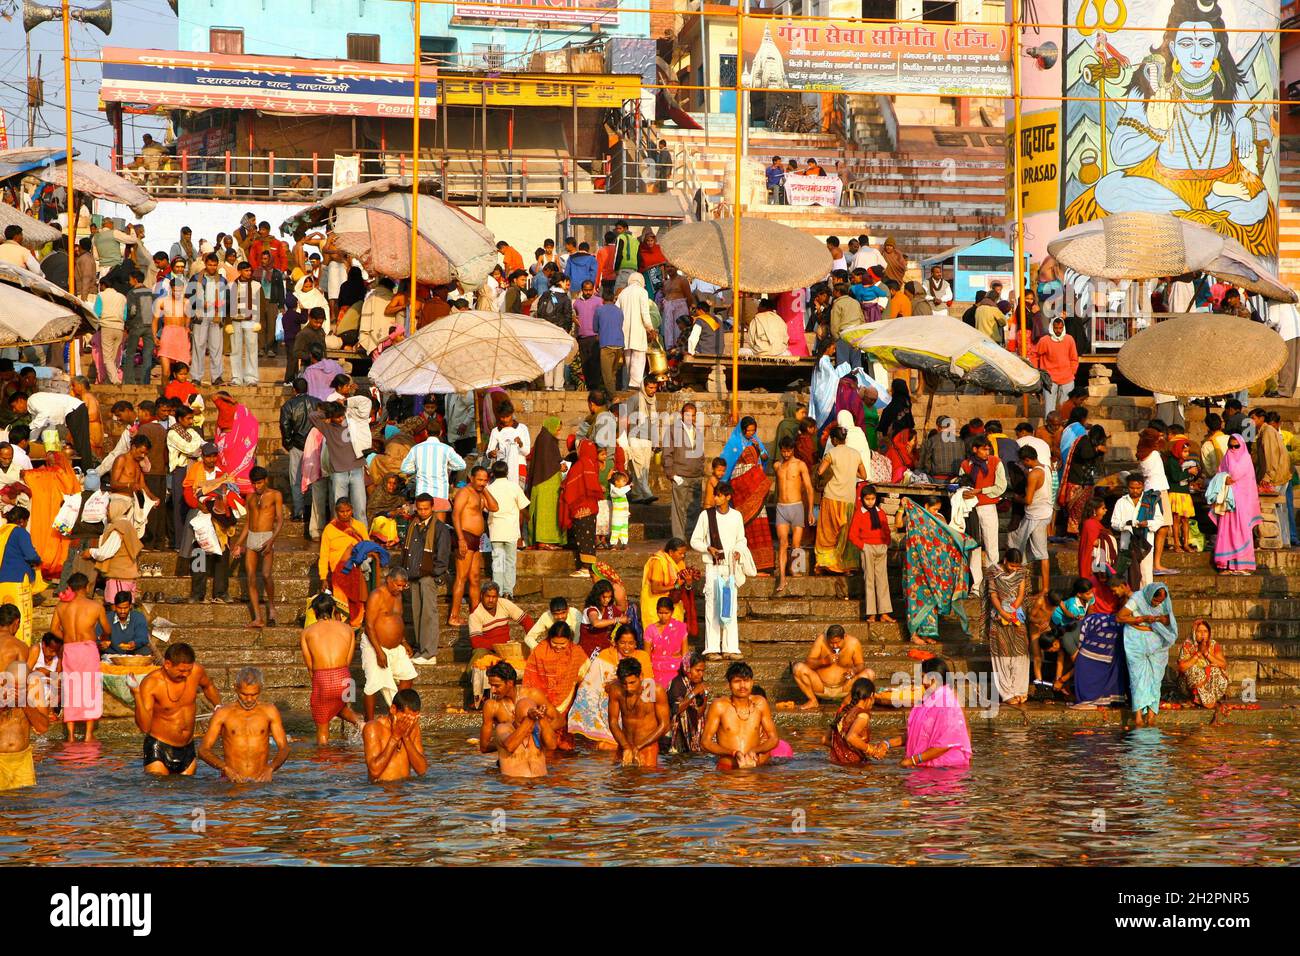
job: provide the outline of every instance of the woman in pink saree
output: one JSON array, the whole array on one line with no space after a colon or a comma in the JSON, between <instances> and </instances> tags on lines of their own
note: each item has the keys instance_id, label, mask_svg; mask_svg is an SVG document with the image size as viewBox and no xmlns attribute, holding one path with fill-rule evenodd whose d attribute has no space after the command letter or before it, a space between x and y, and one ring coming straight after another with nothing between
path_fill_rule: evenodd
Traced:
<instances>
[{"instance_id":1,"label":"woman in pink saree","mask_svg":"<svg viewBox=\"0 0 1300 956\"><path fill-rule=\"evenodd\" d=\"M973 755L964 712L955 692L946 682L947 668L942 658L934 657L921 663L922 697L912 703L908 713L905 737L890 740L891 746L906 744L906 755L901 762L904 767L931 767L968 768Z\"/></svg>"},{"instance_id":2,"label":"woman in pink saree","mask_svg":"<svg viewBox=\"0 0 1300 956\"><path fill-rule=\"evenodd\" d=\"M805 330L806 318L804 304L805 290L799 289L786 292L778 296L776 310L778 314L787 323L790 354L797 357L810 357Z\"/></svg>"},{"instance_id":3,"label":"woman in pink saree","mask_svg":"<svg viewBox=\"0 0 1300 956\"><path fill-rule=\"evenodd\" d=\"M1224 573L1238 575L1249 574L1256 569L1253 528L1262 521L1254 464L1241 436L1234 434L1229 437L1227 451L1221 461L1218 474L1207 489L1206 497L1210 507L1210 517L1217 527L1213 558L1216 569ZM1231 510L1217 503L1227 497L1231 493ZM1218 490L1221 484L1226 486L1222 493Z\"/></svg>"},{"instance_id":4,"label":"woman in pink saree","mask_svg":"<svg viewBox=\"0 0 1300 956\"><path fill-rule=\"evenodd\" d=\"M249 474L256 463L255 459L259 428L258 420L245 405L238 403L226 392L217 392L214 399L217 410L216 435L215 443L219 452L219 466L225 474L235 478L240 494L247 495L253 490Z\"/></svg>"}]
</instances>

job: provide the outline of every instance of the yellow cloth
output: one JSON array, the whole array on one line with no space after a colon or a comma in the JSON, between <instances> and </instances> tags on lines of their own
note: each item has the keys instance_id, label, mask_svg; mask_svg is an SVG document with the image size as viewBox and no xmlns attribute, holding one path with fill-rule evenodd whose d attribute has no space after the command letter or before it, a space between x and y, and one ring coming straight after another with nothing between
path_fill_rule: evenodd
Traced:
<instances>
[{"instance_id":1,"label":"yellow cloth","mask_svg":"<svg viewBox=\"0 0 1300 956\"><path fill-rule=\"evenodd\" d=\"M33 593L32 582L12 582L0 583L0 604L14 604L18 609L21 616L19 628L15 635L17 639L30 646L33 640L32 629L32 622L33 610L32 597Z\"/></svg>"},{"instance_id":2,"label":"yellow cloth","mask_svg":"<svg viewBox=\"0 0 1300 956\"><path fill-rule=\"evenodd\" d=\"M666 552L660 551L650 557L645 566L642 578L643 582L640 600L640 610L643 627L658 620L657 603L659 598L667 596L667 592L675 585L678 573L685 568L685 564L678 564ZM673 619L684 620L684 611L680 604L674 604Z\"/></svg>"},{"instance_id":3,"label":"yellow cloth","mask_svg":"<svg viewBox=\"0 0 1300 956\"><path fill-rule=\"evenodd\" d=\"M349 526L356 532L357 538L340 529L334 520L327 523L321 534L320 545L320 555L318 568L323 586L328 586L331 572L343 562L356 544L367 540L367 532L365 526L358 520L354 518Z\"/></svg>"},{"instance_id":4,"label":"yellow cloth","mask_svg":"<svg viewBox=\"0 0 1300 956\"><path fill-rule=\"evenodd\" d=\"M17 789L31 786L35 786L36 780L34 769L33 753L30 747L18 753L0 753L0 791Z\"/></svg>"}]
</instances>

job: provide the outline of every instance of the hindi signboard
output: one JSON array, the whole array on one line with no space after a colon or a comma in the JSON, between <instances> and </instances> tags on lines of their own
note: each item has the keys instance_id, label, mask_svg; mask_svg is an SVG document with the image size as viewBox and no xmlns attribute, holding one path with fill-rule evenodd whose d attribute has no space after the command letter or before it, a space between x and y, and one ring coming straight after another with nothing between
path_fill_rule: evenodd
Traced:
<instances>
[{"instance_id":1,"label":"hindi signboard","mask_svg":"<svg viewBox=\"0 0 1300 956\"><path fill-rule=\"evenodd\" d=\"M513 0L504 7L488 2L458 2L453 5L453 17L500 21L525 21L529 23L562 22L609 25L617 25L619 21L618 0ZM531 8L524 11L521 7ZM598 12L592 8L601 8Z\"/></svg>"},{"instance_id":2,"label":"hindi signboard","mask_svg":"<svg viewBox=\"0 0 1300 956\"><path fill-rule=\"evenodd\" d=\"M744 84L751 88L875 94L921 93L946 96L961 95L999 97L1010 96L1011 78L1009 31L999 25L973 27L905 22L889 24L852 21L798 21L756 18L744 22Z\"/></svg>"},{"instance_id":3,"label":"hindi signboard","mask_svg":"<svg viewBox=\"0 0 1300 956\"><path fill-rule=\"evenodd\" d=\"M843 184L838 176L812 176L787 173L782 180L787 205L799 206L818 205L830 207L838 206Z\"/></svg>"},{"instance_id":4,"label":"hindi signboard","mask_svg":"<svg viewBox=\"0 0 1300 956\"><path fill-rule=\"evenodd\" d=\"M104 47L103 52L101 101L134 104L133 112L153 106L199 110L215 108L259 110L278 113L411 118L414 95L414 73L412 65L314 59ZM439 94L434 66L422 68L420 118L434 118Z\"/></svg>"}]
</instances>

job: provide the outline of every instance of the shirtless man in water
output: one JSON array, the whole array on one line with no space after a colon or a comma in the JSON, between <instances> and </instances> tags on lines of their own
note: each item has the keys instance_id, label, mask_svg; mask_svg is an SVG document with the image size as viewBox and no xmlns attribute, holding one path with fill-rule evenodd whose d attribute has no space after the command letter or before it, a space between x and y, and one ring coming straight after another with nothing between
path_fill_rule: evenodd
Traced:
<instances>
[{"instance_id":1,"label":"shirtless man in water","mask_svg":"<svg viewBox=\"0 0 1300 956\"><path fill-rule=\"evenodd\" d=\"M0 669L0 792L31 786L36 783L30 737L32 731L41 734L45 733L55 718L47 703L45 684L38 675L29 674L24 658L17 658Z\"/></svg>"},{"instance_id":2,"label":"shirtless man in water","mask_svg":"<svg viewBox=\"0 0 1300 956\"><path fill-rule=\"evenodd\" d=\"M468 484L457 491L452 504L453 541L456 558L455 580L450 601L448 626L461 627L466 621L460 617L462 598L468 595L471 612L477 608L482 574L482 558L480 550L480 539L485 530L484 511L495 512L498 504L487 489L489 474L486 468L476 465L470 472Z\"/></svg>"},{"instance_id":3,"label":"shirtless man in water","mask_svg":"<svg viewBox=\"0 0 1300 956\"><path fill-rule=\"evenodd\" d=\"M481 753L497 752L499 765L502 775L516 777L542 777L547 773L546 752L556 749L558 739L554 724L556 715L554 709L537 690L519 687L517 673L508 661L497 661L486 670L491 697L484 705L479 747Z\"/></svg>"},{"instance_id":4,"label":"shirtless man in water","mask_svg":"<svg viewBox=\"0 0 1300 956\"><path fill-rule=\"evenodd\" d=\"M728 666L725 676L730 692L729 697L721 697L710 703L702 734L702 741L705 751L718 755L717 768L723 771L750 768L766 764L771 758L771 752L780 742L769 705L764 698L751 696L754 684L752 668L742 660Z\"/></svg>"},{"instance_id":5,"label":"shirtless man in water","mask_svg":"<svg viewBox=\"0 0 1300 956\"><path fill-rule=\"evenodd\" d=\"M413 774L422 776L428 767L423 750L419 718L421 703L418 693L411 688L398 691L391 702L390 713L367 722L363 731L364 752L368 776L371 783L406 779Z\"/></svg>"},{"instance_id":6,"label":"shirtless man in water","mask_svg":"<svg viewBox=\"0 0 1300 956\"><path fill-rule=\"evenodd\" d=\"M317 620L302 631L300 649L311 680L310 712L316 728L318 745L328 744L329 725L336 716L360 730L363 725L361 719L348 705L355 697L355 687L350 668L356 646L356 635L346 621L340 619L340 612L331 594L317 594L311 606Z\"/></svg>"},{"instance_id":7,"label":"shirtless man in water","mask_svg":"<svg viewBox=\"0 0 1300 956\"><path fill-rule=\"evenodd\" d=\"M608 724L618 747L616 761L625 766L658 767L659 742L670 730L670 717L666 690L656 686L652 688L653 698L649 701L643 700L642 667L638 660L629 657L620 660L616 670L616 680L610 689L608 707Z\"/></svg>"},{"instance_id":8,"label":"shirtless man in water","mask_svg":"<svg viewBox=\"0 0 1300 956\"><path fill-rule=\"evenodd\" d=\"M274 704L260 701L262 674L257 667L245 667L239 671L235 681L236 704L220 706L212 716L208 730L198 748L198 755L207 763L220 771L232 783L267 783L289 756L288 742L279 712ZM269 739L274 739L277 755L268 763ZM224 759L218 758L213 749L219 738L222 742Z\"/></svg>"},{"instance_id":9,"label":"shirtless man in water","mask_svg":"<svg viewBox=\"0 0 1300 956\"><path fill-rule=\"evenodd\" d=\"M776 525L778 539L777 576L776 594L785 594L789 552L800 549L804 530L813 511L813 487L807 464L794 456L795 440L787 436L781 440L779 447L779 460L774 467L777 494Z\"/></svg>"},{"instance_id":10,"label":"shirtless man in water","mask_svg":"<svg viewBox=\"0 0 1300 956\"><path fill-rule=\"evenodd\" d=\"M256 465L248 474L253 486L253 493L249 498L247 519L231 550L230 558L233 563L244 553L248 593L253 616L252 627L257 628L275 625L273 608L275 597L273 574L274 555L272 547L284 524L284 505L281 492L269 488L267 470ZM265 618L260 603L257 582L259 563L264 577L266 607Z\"/></svg>"},{"instance_id":11,"label":"shirtless man in water","mask_svg":"<svg viewBox=\"0 0 1300 956\"><path fill-rule=\"evenodd\" d=\"M50 631L65 642L66 646L88 641L98 651L99 633L108 634L112 632L105 605L92 597L93 585L84 574L77 572L68 577L68 587L72 594L71 600L60 600L54 611ZM89 704L100 689L80 685L76 691ZM85 720L85 742L93 740L97 720ZM75 740L77 722L66 723L68 740ZM77 679L92 675L89 671L77 672ZM69 696L73 690L65 681L64 693ZM68 696L64 697L63 706L68 705ZM96 672L92 679L100 680Z\"/></svg>"},{"instance_id":12,"label":"shirtless man in water","mask_svg":"<svg viewBox=\"0 0 1300 956\"><path fill-rule=\"evenodd\" d=\"M854 680L860 677L874 679L875 672L865 665L862 645L856 637L847 636L842 625L830 625L823 636L816 638L805 661L792 664L792 674L797 684L809 699L799 707L804 710L815 710L819 707L818 696L837 700L846 696Z\"/></svg>"},{"instance_id":13,"label":"shirtless man in water","mask_svg":"<svg viewBox=\"0 0 1300 956\"><path fill-rule=\"evenodd\" d=\"M188 644L178 643L167 646L162 666L145 677L134 690L136 726L144 735L143 753L144 771L159 775L194 775L197 763L194 736L197 697L200 689L214 708L220 705L222 697L202 666L196 663L194 651Z\"/></svg>"},{"instance_id":14,"label":"shirtless man in water","mask_svg":"<svg viewBox=\"0 0 1300 956\"><path fill-rule=\"evenodd\" d=\"M402 593L409 588L409 577L405 569L395 564L388 567L384 583L373 591L367 599L361 658L365 678L364 705L367 720L374 720L374 696L382 691L388 701L400 690L410 688L418 673L411 659L412 649L407 641L402 612Z\"/></svg>"}]
</instances>

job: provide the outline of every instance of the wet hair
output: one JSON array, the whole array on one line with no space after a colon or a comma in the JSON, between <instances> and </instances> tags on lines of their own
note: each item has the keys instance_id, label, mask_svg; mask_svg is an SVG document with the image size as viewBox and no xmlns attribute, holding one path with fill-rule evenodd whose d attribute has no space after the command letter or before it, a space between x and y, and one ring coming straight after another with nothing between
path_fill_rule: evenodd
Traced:
<instances>
[{"instance_id":1,"label":"wet hair","mask_svg":"<svg viewBox=\"0 0 1300 956\"><path fill-rule=\"evenodd\" d=\"M311 610L318 620L326 620L331 619L336 615L337 606L332 595L328 593L323 592L316 595L311 602Z\"/></svg>"},{"instance_id":2,"label":"wet hair","mask_svg":"<svg viewBox=\"0 0 1300 956\"><path fill-rule=\"evenodd\" d=\"M832 624L826 628L825 637L828 639L845 636L845 631L842 625L836 624Z\"/></svg>"},{"instance_id":3,"label":"wet hair","mask_svg":"<svg viewBox=\"0 0 1300 956\"><path fill-rule=\"evenodd\" d=\"M385 577L385 581L393 580L404 581L409 581L409 572L407 568L393 562L391 567L387 570Z\"/></svg>"},{"instance_id":4,"label":"wet hair","mask_svg":"<svg viewBox=\"0 0 1300 956\"><path fill-rule=\"evenodd\" d=\"M498 660L486 669L486 675L488 679L496 678L506 683L517 683L518 676L514 668L508 661L502 660Z\"/></svg>"},{"instance_id":5,"label":"wet hair","mask_svg":"<svg viewBox=\"0 0 1300 956\"><path fill-rule=\"evenodd\" d=\"M75 592L84 590L89 582L87 575L81 572L74 572L68 579L67 584L70 589ZM13 520L11 511L9 520Z\"/></svg>"},{"instance_id":6,"label":"wet hair","mask_svg":"<svg viewBox=\"0 0 1300 956\"><path fill-rule=\"evenodd\" d=\"M948 667L945 661L940 657L936 656L922 662L921 667L922 675L935 674L942 680L948 675Z\"/></svg>"},{"instance_id":7,"label":"wet hair","mask_svg":"<svg viewBox=\"0 0 1300 956\"><path fill-rule=\"evenodd\" d=\"M752 668L749 664L742 660L731 663L724 674L725 680L728 684L731 680L738 678L753 679L753 672Z\"/></svg>"},{"instance_id":8,"label":"wet hair","mask_svg":"<svg viewBox=\"0 0 1300 956\"><path fill-rule=\"evenodd\" d=\"M871 700L874 696L876 692L876 687L873 681L868 678L863 677L855 679L851 686L850 691L850 703L858 703L867 700Z\"/></svg>"},{"instance_id":9,"label":"wet hair","mask_svg":"<svg viewBox=\"0 0 1300 956\"><path fill-rule=\"evenodd\" d=\"M193 648L187 643L183 642L169 645L164 653L164 660L170 663L177 664L193 664L196 658Z\"/></svg>"},{"instance_id":10,"label":"wet hair","mask_svg":"<svg viewBox=\"0 0 1300 956\"><path fill-rule=\"evenodd\" d=\"M263 685L263 676L260 668L251 665L241 668L237 673L233 683L235 687L243 685L248 686L255 686L260 690Z\"/></svg>"},{"instance_id":11,"label":"wet hair","mask_svg":"<svg viewBox=\"0 0 1300 956\"><path fill-rule=\"evenodd\" d=\"M420 712L422 704L421 699L417 691L412 688L407 688L398 691L394 696L390 706L390 710L398 710L406 712Z\"/></svg>"},{"instance_id":12,"label":"wet hair","mask_svg":"<svg viewBox=\"0 0 1300 956\"><path fill-rule=\"evenodd\" d=\"M641 663L636 659L632 657L628 657L619 661L616 670L616 676L620 681L630 676L641 676L642 670Z\"/></svg>"}]
</instances>

